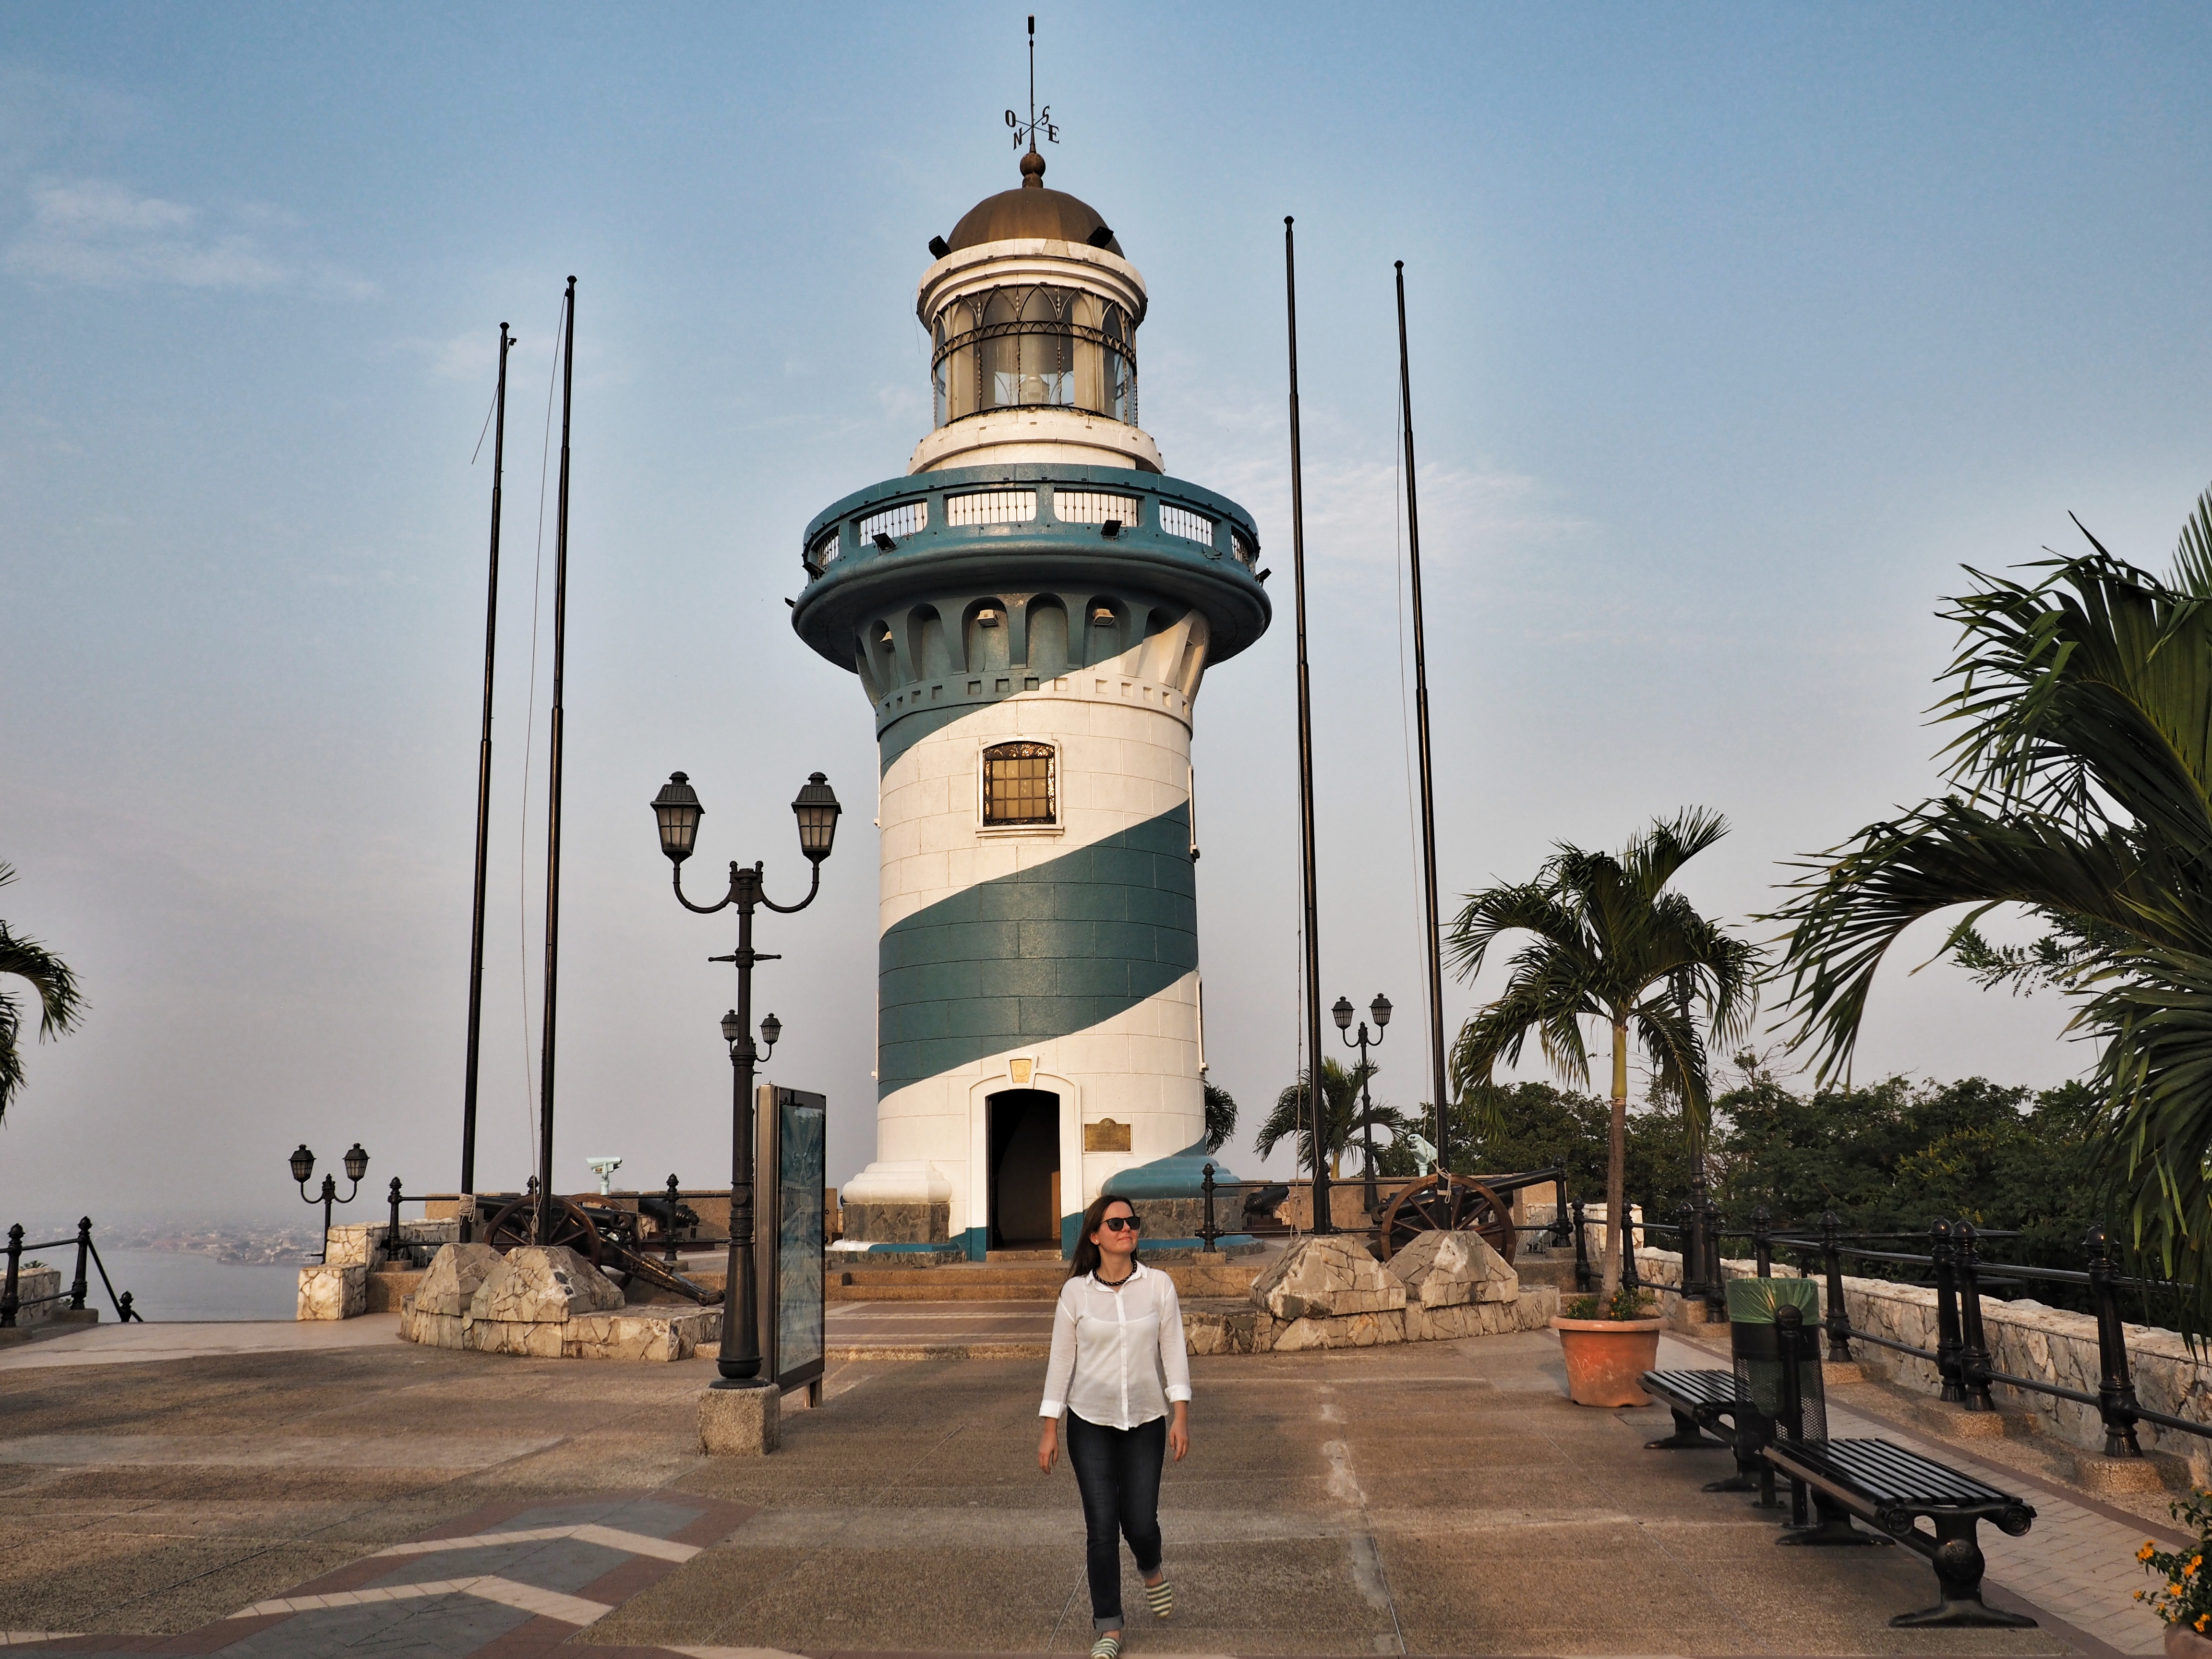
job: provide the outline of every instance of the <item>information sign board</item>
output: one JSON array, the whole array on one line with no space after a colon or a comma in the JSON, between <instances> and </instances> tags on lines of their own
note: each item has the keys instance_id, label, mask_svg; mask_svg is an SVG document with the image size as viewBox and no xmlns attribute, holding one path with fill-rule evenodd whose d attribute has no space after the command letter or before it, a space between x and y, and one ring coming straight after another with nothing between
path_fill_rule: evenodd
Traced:
<instances>
[{"instance_id":1,"label":"information sign board","mask_svg":"<svg viewBox=\"0 0 2212 1659\"><path fill-rule=\"evenodd\" d=\"M756 1109L756 1260L763 1329L763 1370L785 1392L818 1382L823 1375L825 1351L825 1279L826 1099L820 1094L762 1084L758 1086Z\"/></svg>"}]
</instances>

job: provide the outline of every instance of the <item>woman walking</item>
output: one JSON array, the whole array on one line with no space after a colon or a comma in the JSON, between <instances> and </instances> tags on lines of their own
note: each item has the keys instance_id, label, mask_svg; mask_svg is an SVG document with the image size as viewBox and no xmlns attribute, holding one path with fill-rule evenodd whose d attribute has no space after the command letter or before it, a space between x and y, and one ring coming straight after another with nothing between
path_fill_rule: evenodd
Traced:
<instances>
[{"instance_id":1,"label":"woman walking","mask_svg":"<svg viewBox=\"0 0 2212 1659\"><path fill-rule=\"evenodd\" d=\"M1157 1505L1165 1452L1180 1461L1188 1454L1188 1368L1177 1296L1171 1277L1137 1261L1140 1221L1126 1199L1102 1196L1085 1212L1069 1275L1058 1301L1041 1414L1045 1420L1038 1450L1040 1469L1050 1474L1059 1450L1060 1418L1066 1414L1066 1451L1082 1498L1087 1532L1086 1565L1095 1632L1091 1659L1119 1659L1123 1628L1119 1541L1126 1536L1156 1618L1170 1616L1174 1592L1164 1574Z\"/></svg>"}]
</instances>

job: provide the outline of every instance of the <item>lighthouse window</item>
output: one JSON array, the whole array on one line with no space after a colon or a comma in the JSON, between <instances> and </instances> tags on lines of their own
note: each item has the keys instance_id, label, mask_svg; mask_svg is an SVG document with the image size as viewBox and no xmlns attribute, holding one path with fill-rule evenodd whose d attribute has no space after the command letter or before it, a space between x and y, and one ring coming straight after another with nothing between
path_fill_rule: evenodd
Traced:
<instances>
[{"instance_id":1,"label":"lighthouse window","mask_svg":"<svg viewBox=\"0 0 2212 1659\"><path fill-rule=\"evenodd\" d=\"M1040 284L996 289L948 304L933 323L933 398L938 425L993 410L1028 407L1076 408L1133 423L1137 418L1133 325L1120 306L1084 290Z\"/></svg>"},{"instance_id":2,"label":"lighthouse window","mask_svg":"<svg viewBox=\"0 0 2212 1659\"><path fill-rule=\"evenodd\" d=\"M1034 743L1012 743L992 746L984 751L983 821L987 826L1050 825L1056 822L1054 773L1054 750L1051 745Z\"/></svg>"}]
</instances>

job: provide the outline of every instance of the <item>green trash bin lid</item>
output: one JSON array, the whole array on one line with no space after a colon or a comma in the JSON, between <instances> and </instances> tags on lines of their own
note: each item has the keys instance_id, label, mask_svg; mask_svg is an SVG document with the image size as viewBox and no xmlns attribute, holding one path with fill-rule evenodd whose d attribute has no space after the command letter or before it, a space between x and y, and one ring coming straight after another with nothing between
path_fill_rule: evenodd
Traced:
<instances>
[{"instance_id":1,"label":"green trash bin lid","mask_svg":"<svg viewBox=\"0 0 2212 1659\"><path fill-rule=\"evenodd\" d=\"M1808 1323L1815 1322L1819 1316L1818 1289L1813 1281L1800 1278L1752 1278L1730 1280L1726 1286L1729 1316L1732 1323L1771 1325L1776 1322L1776 1310L1787 1304L1801 1309Z\"/></svg>"}]
</instances>

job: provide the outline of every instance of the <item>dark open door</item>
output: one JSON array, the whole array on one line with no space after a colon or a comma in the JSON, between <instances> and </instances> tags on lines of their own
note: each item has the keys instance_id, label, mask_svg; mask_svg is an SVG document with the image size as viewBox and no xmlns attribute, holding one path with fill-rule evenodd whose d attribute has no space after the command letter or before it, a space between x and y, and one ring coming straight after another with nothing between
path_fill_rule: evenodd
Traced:
<instances>
[{"instance_id":1,"label":"dark open door","mask_svg":"<svg viewBox=\"0 0 2212 1659\"><path fill-rule=\"evenodd\" d=\"M1037 1090L1011 1090L994 1094L988 1098L989 1164L988 1243L994 1249L1060 1249L1060 1222L1054 1201L1055 1178L1060 1170L1060 1098L1055 1093Z\"/></svg>"}]
</instances>

